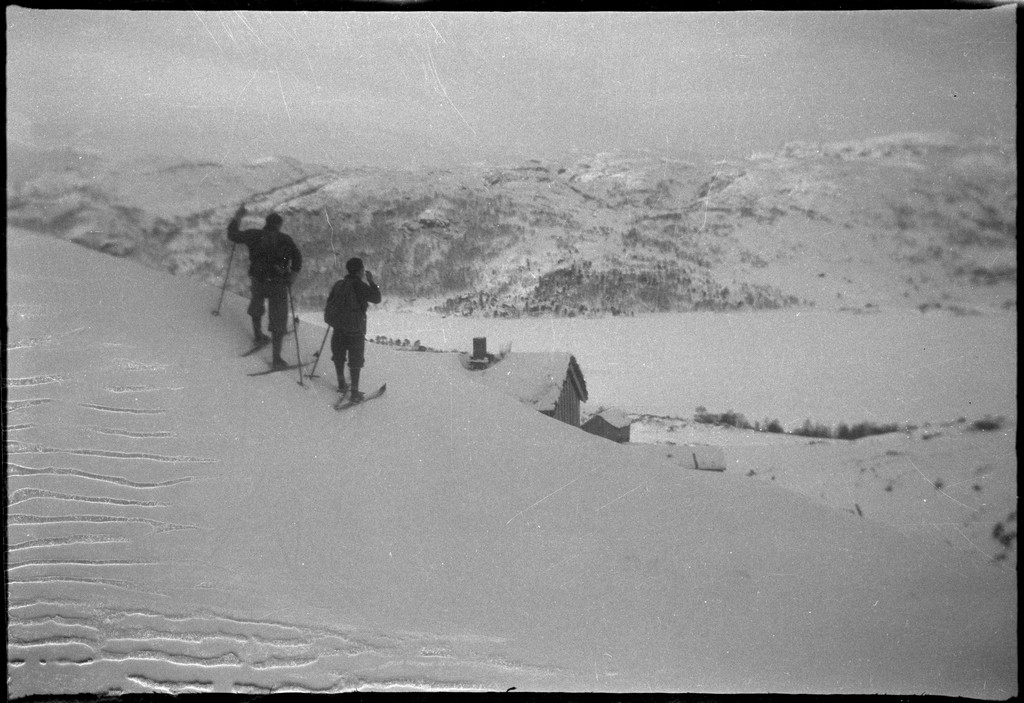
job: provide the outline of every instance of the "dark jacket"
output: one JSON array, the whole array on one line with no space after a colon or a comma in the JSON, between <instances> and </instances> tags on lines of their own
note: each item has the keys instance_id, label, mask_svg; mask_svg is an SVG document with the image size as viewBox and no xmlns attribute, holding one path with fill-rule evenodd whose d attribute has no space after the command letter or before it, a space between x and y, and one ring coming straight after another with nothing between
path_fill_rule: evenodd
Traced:
<instances>
[{"instance_id":1,"label":"dark jacket","mask_svg":"<svg viewBox=\"0 0 1024 703\"><path fill-rule=\"evenodd\" d=\"M270 229L259 229L239 230L239 218L231 219L228 228L228 238L233 242L244 244L249 248L249 274L253 279L263 281L286 281L290 272L300 272L302 264L302 255L293 239L285 233Z\"/></svg>"},{"instance_id":2,"label":"dark jacket","mask_svg":"<svg viewBox=\"0 0 1024 703\"><path fill-rule=\"evenodd\" d=\"M366 313L369 303L379 304L383 298L376 283L366 283L356 275L350 274L334 284L329 294L324 315L325 322L342 334L365 335L367 327L367 318Z\"/></svg>"}]
</instances>

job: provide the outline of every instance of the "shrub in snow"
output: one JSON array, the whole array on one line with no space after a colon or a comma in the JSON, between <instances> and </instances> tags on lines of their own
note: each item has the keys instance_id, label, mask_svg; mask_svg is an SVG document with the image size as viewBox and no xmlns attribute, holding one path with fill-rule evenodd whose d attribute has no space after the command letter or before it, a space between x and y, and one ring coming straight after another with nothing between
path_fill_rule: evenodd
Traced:
<instances>
[{"instance_id":1,"label":"shrub in snow","mask_svg":"<svg viewBox=\"0 0 1024 703\"><path fill-rule=\"evenodd\" d=\"M972 423L970 428L976 431L988 431L1000 429L1003 425L1004 419L1002 416L995 417L989 416L984 417L984 418L977 420Z\"/></svg>"},{"instance_id":2,"label":"shrub in snow","mask_svg":"<svg viewBox=\"0 0 1024 703\"><path fill-rule=\"evenodd\" d=\"M724 425L736 427L742 429L753 429L753 427L746 419L744 415L730 410L724 413L717 414L708 412L702 405L696 409L694 417L694 422L705 424Z\"/></svg>"}]
</instances>

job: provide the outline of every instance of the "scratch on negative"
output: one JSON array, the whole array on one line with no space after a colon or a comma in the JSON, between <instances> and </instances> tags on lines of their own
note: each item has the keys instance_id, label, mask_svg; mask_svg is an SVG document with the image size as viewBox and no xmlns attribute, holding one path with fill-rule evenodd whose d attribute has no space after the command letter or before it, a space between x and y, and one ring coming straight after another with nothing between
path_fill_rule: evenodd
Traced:
<instances>
[{"instance_id":1,"label":"scratch on negative","mask_svg":"<svg viewBox=\"0 0 1024 703\"><path fill-rule=\"evenodd\" d=\"M598 508L598 511L602 510L610 505L627 496L638 489L646 484L640 484L632 489L621 495L617 498L613 500Z\"/></svg>"},{"instance_id":2,"label":"scratch on negative","mask_svg":"<svg viewBox=\"0 0 1024 703\"><path fill-rule=\"evenodd\" d=\"M292 123L292 118L284 92L283 87L280 76L280 72L275 69L275 72L285 110L290 124Z\"/></svg>"},{"instance_id":3,"label":"scratch on negative","mask_svg":"<svg viewBox=\"0 0 1024 703\"><path fill-rule=\"evenodd\" d=\"M427 45L427 51L430 71L435 82L435 90L441 94L471 132L476 136L476 130L466 119L462 113L451 99L437 71L436 67L430 47Z\"/></svg>"},{"instance_id":4,"label":"scratch on negative","mask_svg":"<svg viewBox=\"0 0 1024 703\"><path fill-rule=\"evenodd\" d=\"M428 22L434 31L441 44L447 44L443 36L439 31L436 26L431 19L427 17Z\"/></svg>"},{"instance_id":5,"label":"scratch on negative","mask_svg":"<svg viewBox=\"0 0 1024 703\"><path fill-rule=\"evenodd\" d=\"M988 560L995 561L994 557L993 557L987 553L980 547L975 543L957 526L955 528L960 535L975 549L984 555Z\"/></svg>"},{"instance_id":6,"label":"scratch on negative","mask_svg":"<svg viewBox=\"0 0 1024 703\"><path fill-rule=\"evenodd\" d=\"M238 18L245 26L255 39L265 46L267 46L258 33L254 31L250 24L246 21L243 15L239 11L234 11L234 13Z\"/></svg>"},{"instance_id":7,"label":"scratch on negative","mask_svg":"<svg viewBox=\"0 0 1024 703\"><path fill-rule=\"evenodd\" d=\"M210 30L200 13L194 10L193 12L200 23L210 36L214 43L218 49L223 52L223 50L216 38Z\"/></svg>"},{"instance_id":8,"label":"scratch on negative","mask_svg":"<svg viewBox=\"0 0 1024 703\"><path fill-rule=\"evenodd\" d=\"M338 253L335 247L335 232L332 224L329 218L329 215L325 204L323 208L324 216L331 231L331 248L334 255L335 261L336 266L338 262Z\"/></svg>"},{"instance_id":9,"label":"scratch on negative","mask_svg":"<svg viewBox=\"0 0 1024 703\"><path fill-rule=\"evenodd\" d=\"M525 513L559 492L563 490L579 480L594 473L597 469L594 470L585 475L579 476L566 484L555 490L526 508L520 511L509 520L506 524L507 525Z\"/></svg>"},{"instance_id":10,"label":"scratch on negative","mask_svg":"<svg viewBox=\"0 0 1024 703\"><path fill-rule=\"evenodd\" d=\"M976 512L976 509L962 502L951 496L942 489L937 489L939 493L940 493L947 498L973 512Z\"/></svg>"},{"instance_id":11,"label":"scratch on negative","mask_svg":"<svg viewBox=\"0 0 1024 703\"><path fill-rule=\"evenodd\" d=\"M975 509L960 501L954 498L940 488L935 488L938 492L950 500L965 507L973 512ZM926 481L934 486L935 482L930 479L919 469L914 461L908 457L907 460L920 475Z\"/></svg>"}]
</instances>

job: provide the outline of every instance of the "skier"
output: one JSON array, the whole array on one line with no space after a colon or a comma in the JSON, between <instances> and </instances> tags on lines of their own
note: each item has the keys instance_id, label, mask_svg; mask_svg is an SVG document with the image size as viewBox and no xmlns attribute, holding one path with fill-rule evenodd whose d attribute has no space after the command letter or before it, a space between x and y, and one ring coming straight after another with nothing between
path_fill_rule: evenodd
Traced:
<instances>
[{"instance_id":1,"label":"skier","mask_svg":"<svg viewBox=\"0 0 1024 703\"><path fill-rule=\"evenodd\" d=\"M275 369L288 367L281 355L282 342L287 329L289 289L302 267L302 254L291 237L280 230L283 219L277 212L267 215L263 229L239 230L240 221L247 211L243 205L238 208L228 226L228 237L231 242L246 244L249 250L252 298L247 311L251 317L256 344L266 344L268 337L261 331L261 322L264 311L264 300L266 298L273 353L272 365Z\"/></svg>"},{"instance_id":2,"label":"skier","mask_svg":"<svg viewBox=\"0 0 1024 703\"><path fill-rule=\"evenodd\" d=\"M324 321L334 329L331 341L332 358L337 375L339 392L343 394L350 390L350 401L359 403L365 396L359 390L360 373L364 365L365 338L367 327L367 311L369 303L379 304L382 299L381 293L370 272L365 270L363 262L360 258L351 258L346 262L347 275L332 286L324 311ZM352 386L345 384L344 367L347 356Z\"/></svg>"}]
</instances>

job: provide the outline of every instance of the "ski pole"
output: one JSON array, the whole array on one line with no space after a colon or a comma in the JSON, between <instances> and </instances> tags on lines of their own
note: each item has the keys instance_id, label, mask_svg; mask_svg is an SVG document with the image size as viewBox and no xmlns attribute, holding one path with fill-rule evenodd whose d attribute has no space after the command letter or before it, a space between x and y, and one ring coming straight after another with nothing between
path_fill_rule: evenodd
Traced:
<instances>
[{"instance_id":1,"label":"ski pole","mask_svg":"<svg viewBox=\"0 0 1024 703\"><path fill-rule=\"evenodd\" d=\"M317 377L315 374L315 370L318 363L328 337L331 328L332 327L328 326L318 352L315 355L316 358L311 372L307 374L307 378L312 378Z\"/></svg>"},{"instance_id":2,"label":"ski pole","mask_svg":"<svg viewBox=\"0 0 1024 703\"><path fill-rule=\"evenodd\" d=\"M221 290L220 298L216 309L211 313L215 316L219 316L221 305L223 300L228 279L237 243L233 243L230 254L223 284Z\"/></svg>"},{"instance_id":3,"label":"ski pole","mask_svg":"<svg viewBox=\"0 0 1024 703\"><path fill-rule=\"evenodd\" d=\"M298 373L299 377L298 384L303 387L303 374L301 366L301 357L299 347L299 319L295 312L295 308L291 288L291 283L289 282L287 288L289 301L293 318L295 342L296 346L297 362Z\"/></svg>"}]
</instances>

